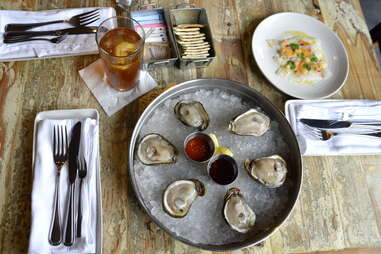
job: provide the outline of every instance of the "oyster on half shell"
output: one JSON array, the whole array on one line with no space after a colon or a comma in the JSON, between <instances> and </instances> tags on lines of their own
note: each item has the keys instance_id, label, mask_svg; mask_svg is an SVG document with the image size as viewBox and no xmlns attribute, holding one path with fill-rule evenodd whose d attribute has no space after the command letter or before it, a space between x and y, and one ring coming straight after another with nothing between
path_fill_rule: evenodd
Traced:
<instances>
[{"instance_id":1,"label":"oyster on half shell","mask_svg":"<svg viewBox=\"0 0 381 254\"><path fill-rule=\"evenodd\" d=\"M209 118L208 114L201 103L197 101L180 101L175 105L174 110L176 117L184 124L188 126L196 128L200 131L204 130L208 127L209 123Z\"/></svg>"},{"instance_id":2,"label":"oyster on half shell","mask_svg":"<svg viewBox=\"0 0 381 254\"><path fill-rule=\"evenodd\" d=\"M244 163L245 168L250 175L261 183L271 188L276 188L282 185L286 179L287 169L287 165L284 159L278 155L271 155L273 156L265 157L253 160L245 160Z\"/></svg>"},{"instance_id":3,"label":"oyster on half shell","mask_svg":"<svg viewBox=\"0 0 381 254\"><path fill-rule=\"evenodd\" d=\"M155 133L151 133L143 137L138 146L137 154L139 159L143 164L147 165L162 164L175 163L177 156L177 150L170 142L160 135Z\"/></svg>"},{"instance_id":4,"label":"oyster on half shell","mask_svg":"<svg viewBox=\"0 0 381 254\"><path fill-rule=\"evenodd\" d=\"M231 228L241 233L245 233L249 231L254 226L256 218L254 211L250 208L245 199L238 188L232 188L227 191L225 197L225 201L223 209L223 215L226 221Z\"/></svg>"},{"instance_id":5,"label":"oyster on half shell","mask_svg":"<svg viewBox=\"0 0 381 254\"><path fill-rule=\"evenodd\" d=\"M260 136L264 134L270 127L270 118L266 115L254 109L250 109L244 113L237 116L231 120L229 126L229 130L233 133L238 135L249 136Z\"/></svg>"},{"instance_id":6,"label":"oyster on half shell","mask_svg":"<svg viewBox=\"0 0 381 254\"><path fill-rule=\"evenodd\" d=\"M196 179L191 179L189 180L179 180L172 183L168 186L164 192L163 197L163 207L165 212L171 216L176 218L180 218L185 217L188 213L193 203L199 196L203 196L205 193L205 189L204 184L200 181Z\"/></svg>"}]
</instances>

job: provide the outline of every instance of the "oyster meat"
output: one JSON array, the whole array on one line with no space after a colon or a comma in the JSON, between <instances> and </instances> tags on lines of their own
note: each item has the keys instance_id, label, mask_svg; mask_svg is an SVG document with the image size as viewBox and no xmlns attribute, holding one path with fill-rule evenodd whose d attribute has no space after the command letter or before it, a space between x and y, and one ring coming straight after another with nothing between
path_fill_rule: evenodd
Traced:
<instances>
[{"instance_id":1,"label":"oyster meat","mask_svg":"<svg viewBox=\"0 0 381 254\"><path fill-rule=\"evenodd\" d=\"M261 183L271 188L275 188L281 186L284 182L286 178L287 170L287 165L284 159L278 155L271 155L273 156L265 157L253 160L245 160L244 163L245 168L252 177L257 180Z\"/></svg>"},{"instance_id":2,"label":"oyster meat","mask_svg":"<svg viewBox=\"0 0 381 254\"><path fill-rule=\"evenodd\" d=\"M204 130L208 127L209 123L209 118L208 114L201 103L197 101L181 101L176 104L174 110L176 117L184 124L188 126L196 128L200 131Z\"/></svg>"},{"instance_id":3,"label":"oyster meat","mask_svg":"<svg viewBox=\"0 0 381 254\"><path fill-rule=\"evenodd\" d=\"M163 205L164 211L173 217L177 218L181 218L187 215L193 203L198 196L203 196L205 193L205 189L204 184L200 181L196 179L192 179L188 180L179 180L172 183L167 187L164 193L163 198Z\"/></svg>"},{"instance_id":4,"label":"oyster meat","mask_svg":"<svg viewBox=\"0 0 381 254\"><path fill-rule=\"evenodd\" d=\"M245 136L260 136L264 134L270 127L270 118L266 115L254 109L250 109L244 113L235 117L231 120L229 125L229 129L232 133Z\"/></svg>"},{"instance_id":5,"label":"oyster meat","mask_svg":"<svg viewBox=\"0 0 381 254\"><path fill-rule=\"evenodd\" d=\"M224 218L231 228L241 233L246 233L254 226L256 218L254 211L250 208L245 199L238 188L232 188L227 191L225 197L225 201L223 211Z\"/></svg>"},{"instance_id":6,"label":"oyster meat","mask_svg":"<svg viewBox=\"0 0 381 254\"><path fill-rule=\"evenodd\" d=\"M177 155L177 150L170 142L160 135L155 133L147 135L143 137L138 146L137 154L139 159L143 164L147 165L162 164L175 163Z\"/></svg>"}]
</instances>

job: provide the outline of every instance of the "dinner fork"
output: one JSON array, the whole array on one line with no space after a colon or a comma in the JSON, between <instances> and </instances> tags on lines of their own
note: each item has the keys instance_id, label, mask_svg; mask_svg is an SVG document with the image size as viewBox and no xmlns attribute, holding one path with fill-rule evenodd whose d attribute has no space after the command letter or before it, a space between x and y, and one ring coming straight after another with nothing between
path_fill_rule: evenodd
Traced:
<instances>
[{"instance_id":1,"label":"dinner fork","mask_svg":"<svg viewBox=\"0 0 381 254\"><path fill-rule=\"evenodd\" d=\"M362 135L376 137L380 137L381 139L381 132L376 132L360 133L362 132L356 133L350 133L346 132L340 133L324 130L319 129L310 127L311 133L315 138L320 139L318 140L326 141L330 139L335 136L340 135L348 134L355 135Z\"/></svg>"},{"instance_id":2,"label":"dinner fork","mask_svg":"<svg viewBox=\"0 0 381 254\"><path fill-rule=\"evenodd\" d=\"M67 130L66 126L59 126L55 125L53 128L53 157L56 168L55 188L53 206L53 211L52 216L49 233L49 243L52 245L58 245L62 242L59 209L59 184L61 169L68 159L68 147Z\"/></svg>"},{"instance_id":3,"label":"dinner fork","mask_svg":"<svg viewBox=\"0 0 381 254\"><path fill-rule=\"evenodd\" d=\"M87 166L86 161L83 157L83 159L78 159L78 175L80 179L79 193L78 200L78 206L77 233L77 237L81 237L81 231L82 217L81 198L82 187L83 179L86 177L87 173Z\"/></svg>"},{"instance_id":4,"label":"dinner fork","mask_svg":"<svg viewBox=\"0 0 381 254\"><path fill-rule=\"evenodd\" d=\"M5 31L24 31L37 27L51 24L60 23L68 23L73 26L85 26L98 20L99 20L99 9L94 10L76 15L68 19L37 23L13 24L7 24L5 28Z\"/></svg>"},{"instance_id":5,"label":"dinner fork","mask_svg":"<svg viewBox=\"0 0 381 254\"><path fill-rule=\"evenodd\" d=\"M4 39L4 43L16 43L30 41L38 40L42 40L49 41L49 42L57 44L63 41L67 36L66 34L64 35L63 35L48 39L49 38L32 38L23 36L10 38Z\"/></svg>"}]
</instances>

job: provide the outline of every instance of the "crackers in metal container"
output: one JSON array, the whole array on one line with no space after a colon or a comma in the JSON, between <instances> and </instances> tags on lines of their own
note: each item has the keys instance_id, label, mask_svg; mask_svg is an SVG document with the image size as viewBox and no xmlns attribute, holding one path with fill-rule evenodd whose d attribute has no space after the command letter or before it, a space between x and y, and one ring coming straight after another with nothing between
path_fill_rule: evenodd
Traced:
<instances>
[{"instance_id":1,"label":"crackers in metal container","mask_svg":"<svg viewBox=\"0 0 381 254\"><path fill-rule=\"evenodd\" d=\"M184 59L190 59L205 58L209 56L210 44L208 41L205 41L206 37L205 33L202 33L201 30L205 26L200 24L181 24L174 27L173 30L177 37L177 42L181 49L181 57Z\"/></svg>"}]
</instances>

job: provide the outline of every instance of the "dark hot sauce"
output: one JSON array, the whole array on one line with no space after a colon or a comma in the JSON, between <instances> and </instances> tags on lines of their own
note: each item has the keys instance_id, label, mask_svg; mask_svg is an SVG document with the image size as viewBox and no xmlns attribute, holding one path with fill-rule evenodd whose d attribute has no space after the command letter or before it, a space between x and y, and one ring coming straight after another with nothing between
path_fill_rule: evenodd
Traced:
<instances>
[{"instance_id":1,"label":"dark hot sauce","mask_svg":"<svg viewBox=\"0 0 381 254\"><path fill-rule=\"evenodd\" d=\"M213 149L210 144L208 140L206 138L199 136L200 137L195 137L189 140L186 145L185 149L186 153L190 159L200 162L208 160L213 154Z\"/></svg>"},{"instance_id":2,"label":"dark hot sauce","mask_svg":"<svg viewBox=\"0 0 381 254\"><path fill-rule=\"evenodd\" d=\"M217 183L222 185L226 185L232 183L236 178L238 174L238 171L236 165L229 159L224 157L220 157L211 163L209 170L209 174L212 179Z\"/></svg>"}]
</instances>

